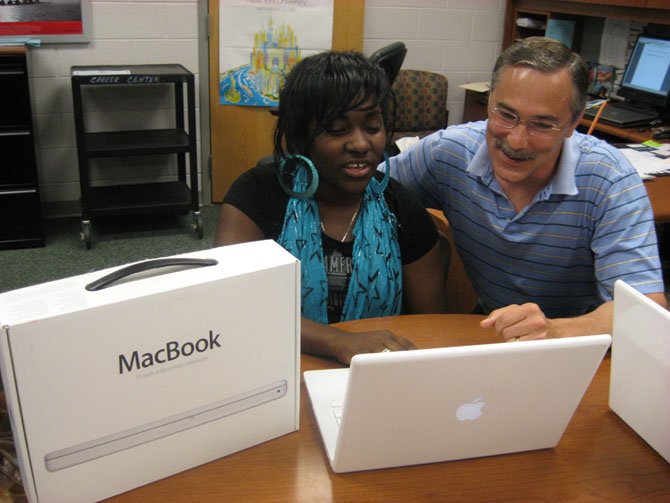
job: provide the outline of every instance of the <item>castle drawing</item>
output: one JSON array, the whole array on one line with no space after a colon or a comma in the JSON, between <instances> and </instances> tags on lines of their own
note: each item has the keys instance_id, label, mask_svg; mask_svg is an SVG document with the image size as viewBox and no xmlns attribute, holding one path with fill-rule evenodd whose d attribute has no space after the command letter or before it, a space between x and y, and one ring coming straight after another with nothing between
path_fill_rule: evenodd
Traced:
<instances>
[{"instance_id":1,"label":"castle drawing","mask_svg":"<svg viewBox=\"0 0 670 503\"><path fill-rule=\"evenodd\" d=\"M298 46L296 35L292 27L284 23L276 27L271 17L266 25L254 35L254 44L250 56L250 65L249 74L255 82L256 92L272 100L278 100L279 90L283 82L284 77L301 58L301 52Z\"/></svg>"}]
</instances>

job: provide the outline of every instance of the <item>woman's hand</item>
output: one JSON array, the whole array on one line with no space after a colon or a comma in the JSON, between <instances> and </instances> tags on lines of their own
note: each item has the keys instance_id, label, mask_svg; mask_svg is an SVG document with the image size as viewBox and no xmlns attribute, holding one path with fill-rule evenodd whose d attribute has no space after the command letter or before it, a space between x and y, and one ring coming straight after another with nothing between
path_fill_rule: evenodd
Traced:
<instances>
[{"instance_id":1,"label":"woman's hand","mask_svg":"<svg viewBox=\"0 0 670 503\"><path fill-rule=\"evenodd\" d=\"M363 332L348 332L331 325L323 324L312 321L303 317L301 323L301 329L302 335L301 340L302 352L317 355L335 358L342 363L349 365L352 357L356 354L365 353L381 352L386 349L393 351L416 349L412 342L387 330L378 330Z\"/></svg>"},{"instance_id":2,"label":"woman's hand","mask_svg":"<svg viewBox=\"0 0 670 503\"><path fill-rule=\"evenodd\" d=\"M394 351L411 350L416 348L412 342L402 337L398 336L387 330L377 330L366 332L346 332L342 331L334 337L337 339L333 341L334 351L333 356L343 363L348 365L354 355L362 353L368 353L381 352L385 350Z\"/></svg>"}]
</instances>

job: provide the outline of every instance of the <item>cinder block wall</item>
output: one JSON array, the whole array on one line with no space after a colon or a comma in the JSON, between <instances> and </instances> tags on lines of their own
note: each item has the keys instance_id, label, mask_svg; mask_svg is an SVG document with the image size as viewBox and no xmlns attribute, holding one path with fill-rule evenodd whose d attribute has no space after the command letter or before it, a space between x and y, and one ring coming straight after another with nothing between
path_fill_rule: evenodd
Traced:
<instances>
[{"instance_id":1,"label":"cinder block wall","mask_svg":"<svg viewBox=\"0 0 670 503\"><path fill-rule=\"evenodd\" d=\"M397 40L405 42L409 50L402 68L438 72L447 76L449 81L448 104L450 125L460 123L463 115L464 93L458 86L464 83L489 80L494 62L500 53L502 46L505 0L366 0L364 39L364 53L369 54L389 43Z\"/></svg>"},{"instance_id":2,"label":"cinder block wall","mask_svg":"<svg viewBox=\"0 0 670 503\"><path fill-rule=\"evenodd\" d=\"M31 86L41 193L46 218L76 212L80 192L69 69L74 65L180 63L196 75L196 89L199 89L199 51L206 51L206 43L198 40L198 0L92 0L92 41L81 44L46 44L30 50ZM469 81L488 80L493 63L501 48L505 0L366 0L364 50L368 54L392 41L401 40L410 48L403 68L437 71L448 76L450 85L448 103L450 123L461 122L464 95L458 85ZM89 103L88 118L95 130L130 129L159 126L172 118L170 92L157 93L147 90L118 98L113 91L100 93ZM97 162L92 173L97 183L119 183L173 176L174 166L159 159L143 157L121 165L113 160ZM198 95L196 102L199 114L200 99ZM114 112L108 113L110 102Z\"/></svg>"}]
</instances>

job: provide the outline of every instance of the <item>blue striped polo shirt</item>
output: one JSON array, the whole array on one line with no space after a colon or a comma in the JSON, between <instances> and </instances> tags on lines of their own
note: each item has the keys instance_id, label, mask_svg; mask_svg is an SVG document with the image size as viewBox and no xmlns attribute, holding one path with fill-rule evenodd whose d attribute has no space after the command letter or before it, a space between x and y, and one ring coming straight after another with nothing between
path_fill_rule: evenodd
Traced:
<instances>
[{"instance_id":1,"label":"blue striped polo shirt","mask_svg":"<svg viewBox=\"0 0 670 503\"><path fill-rule=\"evenodd\" d=\"M598 139L576 132L564 142L557 172L547 186L539 192L529 206L517 213L494 177L485 138L486 121L453 126L428 136L412 148L390 159L391 175L412 191L428 207L442 209L450 223L457 248L483 309L487 312L508 305L535 301L549 318L581 315L612 299L614 281L622 279L643 293L663 292L664 288L652 211L643 182L636 171L617 149Z\"/></svg>"}]
</instances>

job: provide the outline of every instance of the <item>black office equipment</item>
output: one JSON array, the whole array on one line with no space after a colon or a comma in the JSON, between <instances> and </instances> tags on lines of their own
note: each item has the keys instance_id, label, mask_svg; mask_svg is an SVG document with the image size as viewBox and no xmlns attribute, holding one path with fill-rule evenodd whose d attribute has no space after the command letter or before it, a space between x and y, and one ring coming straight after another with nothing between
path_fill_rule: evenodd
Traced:
<instances>
[{"instance_id":1,"label":"black office equipment","mask_svg":"<svg viewBox=\"0 0 670 503\"><path fill-rule=\"evenodd\" d=\"M18 248L44 246L41 206L30 95L30 83L28 57L28 49L21 46L7 46L0 49L0 211L3 216L0 222L0 250Z\"/></svg>"},{"instance_id":2,"label":"black office equipment","mask_svg":"<svg viewBox=\"0 0 670 503\"><path fill-rule=\"evenodd\" d=\"M663 115L670 102L670 39L661 37L640 34L637 39L630 56L617 94L626 100L621 102L615 101L611 102L600 117L600 121L624 128L634 127L647 125ZM598 111L598 106L585 110L584 118L593 119Z\"/></svg>"},{"instance_id":3,"label":"black office equipment","mask_svg":"<svg viewBox=\"0 0 670 503\"><path fill-rule=\"evenodd\" d=\"M653 133L652 137L654 138L652 139L666 139L670 138L670 129L663 129L661 130Z\"/></svg>"},{"instance_id":4,"label":"black office equipment","mask_svg":"<svg viewBox=\"0 0 670 503\"><path fill-rule=\"evenodd\" d=\"M180 64L151 64L147 65L95 66L72 66L71 71L74 115L80 178L82 217L82 229L81 234L87 248L91 249L91 220L95 217L102 216L169 212L192 213L194 226L198 239L203 237L202 219L199 209L197 163L194 75ZM160 85L168 85L174 94L174 126L166 129L153 129L102 131L91 131L85 108L85 97L91 98L82 88L105 86L120 93L129 90L129 86L150 86L158 91ZM174 177L153 182L106 185L95 183L90 177L91 160L103 158L158 155L167 156L176 156L176 172Z\"/></svg>"},{"instance_id":5,"label":"black office equipment","mask_svg":"<svg viewBox=\"0 0 670 503\"><path fill-rule=\"evenodd\" d=\"M404 61L407 52L407 48L403 42L394 42L375 51L370 57L371 60L379 64L385 71L390 85L392 86Z\"/></svg>"}]
</instances>

